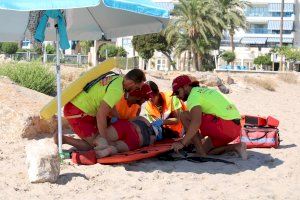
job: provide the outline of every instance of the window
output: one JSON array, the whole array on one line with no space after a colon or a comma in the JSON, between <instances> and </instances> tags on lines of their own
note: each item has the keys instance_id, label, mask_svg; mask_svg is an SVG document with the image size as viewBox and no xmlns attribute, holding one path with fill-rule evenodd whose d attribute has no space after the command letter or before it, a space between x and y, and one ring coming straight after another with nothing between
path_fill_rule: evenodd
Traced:
<instances>
[{"instance_id":1,"label":"window","mask_svg":"<svg viewBox=\"0 0 300 200\"><path fill-rule=\"evenodd\" d=\"M156 66L158 70L165 70L166 66L166 60L162 58L159 58L158 57Z\"/></svg>"},{"instance_id":2,"label":"window","mask_svg":"<svg viewBox=\"0 0 300 200\"><path fill-rule=\"evenodd\" d=\"M252 17L261 17L270 16L269 12L268 11L268 7L266 6L261 7L255 6L257 7L247 7L245 12L245 16Z\"/></svg>"},{"instance_id":3,"label":"window","mask_svg":"<svg viewBox=\"0 0 300 200\"><path fill-rule=\"evenodd\" d=\"M272 12L272 17L281 17L281 13L279 12ZM294 14L291 12L285 12L283 16L286 17L290 17Z\"/></svg>"},{"instance_id":4,"label":"window","mask_svg":"<svg viewBox=\"0 0 300 200\"><path fill-rule=\"evenodd\" d=\"M125 48L132 48L132 43L130 38L122 38L122 46Z\"/></svg>"}]
</instances>

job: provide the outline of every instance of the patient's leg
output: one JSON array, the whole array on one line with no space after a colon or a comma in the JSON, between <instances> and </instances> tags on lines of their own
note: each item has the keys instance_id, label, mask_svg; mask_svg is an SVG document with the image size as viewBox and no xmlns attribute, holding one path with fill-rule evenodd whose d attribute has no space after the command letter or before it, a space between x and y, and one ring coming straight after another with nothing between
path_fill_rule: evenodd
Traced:
<instances>
[{"instance_id":1,"label":"patient's leg","mask_svg":"<svg viewBox=\"0 0 300 200\"><path fill-rule=\"evenodd\" d=\"M117 153L118 153L118 151L116 147L114 146L109 146L106 148L101 150L95 149L96 154L97 158L107 157L108 156L113 155Z\"/></svg>"},{"instance_id":2,"label":"patient's leg","mask_svg":"<svg viewBox=\"0 0 300 200\"><path fill-rule=\"evenodd\" d=\"M102 150L108 147L109 146L107 140L99 135L94 139L93 143L95 151L96 149L98 150Z\"/></svg>"},{"instance_id":3,"label":"patient's leg","mask_svg":"<svg viewBox=\"0 0 300 200\"><path fill-rule=\"evenodd\" d=\"M125 152L129 151L129 147L128 146L124 141L119 140L117 141L116 141L114 146L117 148L118 152Z\"/></svg>"},{"instance_id":4,"label":"patient's leg","mask_svg":"<svg viewBox=\"0 0 300 200\"><path fill-rule=\"evenodd\" d=\"M107 133L106 138L108 141L109 142L113 142L118 140L119 138L118 132L117 131L113 126L109 126L107 129Z\"/></svg>"},{"instance_id":5,"label":"patient's leg","mask_svg":"<svg viewBox=\"0 0 300 200\"><path fill-rule=\"evenodd\" d=\"M129 148L127 144L123 141L119 140L111 142L108 142L106 139L99 136L94 140L94 142L93 144L95 145L94 149L98 158L106 157L112 155L113 155L119 152L124 152L129 151Z\"/></svg>"}]
</instances>

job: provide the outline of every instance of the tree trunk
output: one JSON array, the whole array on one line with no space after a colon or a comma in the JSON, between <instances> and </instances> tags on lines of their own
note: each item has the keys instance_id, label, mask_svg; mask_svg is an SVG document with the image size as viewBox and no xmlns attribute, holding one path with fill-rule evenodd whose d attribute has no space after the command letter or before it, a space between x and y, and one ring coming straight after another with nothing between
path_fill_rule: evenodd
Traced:
<instances>
[{"instance_id":1,"label":"tree trunk","mask_svg":"<svg viewBox=\"0 0 300 200\"><path fill-rule=\"evenodd\" d=\"M197 57L198 61L199 71L204 67L202 65L203 61L202 63L203 59L203 55L199 53L198 55L198 59Z\"/></svg>"},{"instance_id":2,"label":"tree trunk","mask_svg":"<svg viewBox=\"0 0 300 200\"><path fill-rule=\"evenodd\" d=\"M145 72L147 69L148 61L150 61L145 59L144 62L144 68Z\"/></svg>"},{"instance_id":3,"label":"tree trunk","mask_svg":"<svg viewBox=\"0 0 300 200\"><path fill-rule=\"evenodd\" d=\"M230 44L232 52L234 52L235 48L234 43L234 30L230 30Z\"/></svg>"},{"instance_id":4,"label":"tree trunk","mask_svg":"<svg viewBox=\"0 0 300 200\"><path fill-rule=\"evenodd\" d=\"M200 71L198 60L198 53L197 52L193 52L193 54L194 68L197 70L195 71Z\"/></svg>"},{"instance_id":5,"label":"tree trunk","mask_svg":"<svg viewBox=\"0 0 300 200\"><path fill-rule=\"evenodd\" d=\"M22 47L23 41L19 41L18 44L18 48L21 49Z\"/></svg>"},{"instance_id":6,"label":"tree trunk","mask_svg":"<svg viewBox=\"0 0 300 200\"><path fill-rule=\"evenodd\" d=\"M192 55L191 51L188 51L188 71L191 71L191 53Z\"/></svg>"},{"instance_id":7,"label":"tree trunk","mask_svg":"<svg viewBox=\"0 0 300 200\"><path fill-rule=\"evenodd\" d=\"M183 66L182 67L182 71L185 71L186 70L185 66L186 68L186 53L188 52L185 51L183 56L183 60L182 64Z\"/></svg>"},{"instance_id":8,"label":"tree trunk","mask_svg":"<svg viewBox=\"0 0 300 200\"><path fill-rule=\"evenodd\" d=\"M135 49L133 47L133 68L137 68L136 67L138 68L138 64L135 53Z\"/></svg>"},{"instance_id":9,"label":"tree trunk","mask_svg":"<svg viewBox=\"0 0 300 200\"><path fill-rule=\"evenodd\" d=\"M177 70L176 65L173 61L170 55L171 54L169 54L165 52L160 52L163 53L165 55L171 64L171 65L173 68L173 69Z\"/></svg>"}]
</instances>

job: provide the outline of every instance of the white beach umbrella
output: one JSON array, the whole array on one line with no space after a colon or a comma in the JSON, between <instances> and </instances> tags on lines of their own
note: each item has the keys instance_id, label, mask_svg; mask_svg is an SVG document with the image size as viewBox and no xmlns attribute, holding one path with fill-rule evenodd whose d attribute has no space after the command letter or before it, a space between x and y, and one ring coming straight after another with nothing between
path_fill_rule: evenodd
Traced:
<instances>
[{"instance_id":1,"label":"white beach umbrella","mask_svg":"<svg viewBox=\"0 0 300 200\"><path fill-rule=\"evenodd\" d=\"M61 110L61 91L60 70L59 47L59 41L62 48L67 48L68 44L67 40L89 40L108 39L125 36L136 35L159 32L165 26L169 19L169 12L161 8L158 8L156 4L149 0L77 0L79 1L69 0L0 0L0 41L21 41L26 37L31 38L35 35L37 26L43 23L46 28L45 37L39 37L43 41L44 39L50 41L57 41L57 59L56 68L57 78L58 126L59 152L62 157L62 133ZM49 20L50 24L42 20L46 12L55 12L61 14L63 20ZM58 28L52 26L58 22ZM65 29L60 29L61 23Z\"/></svg>"}]
</instances>

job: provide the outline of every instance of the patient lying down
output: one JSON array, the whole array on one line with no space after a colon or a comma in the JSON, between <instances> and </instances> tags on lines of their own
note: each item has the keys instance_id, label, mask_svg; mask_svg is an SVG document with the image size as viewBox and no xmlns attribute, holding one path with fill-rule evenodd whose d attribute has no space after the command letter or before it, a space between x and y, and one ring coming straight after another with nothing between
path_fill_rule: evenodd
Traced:
<instances>
[{"instance_id":1,"label":"patient lying down","mask_svg":"<svg viewBox=\"0 0 300 200\"><path fill-rule=\"evenodd\" d=\"M148 121L143 117L138 117L131 121L125 120L119 120L109 126L107 130L107 138L104 138L99 135L93 140L94 149L98 158L106 157L114 154L128 151L137 149L144 146L148 146L155 142L156 135L156 131Z\"/></svg>"}]
</instances>

